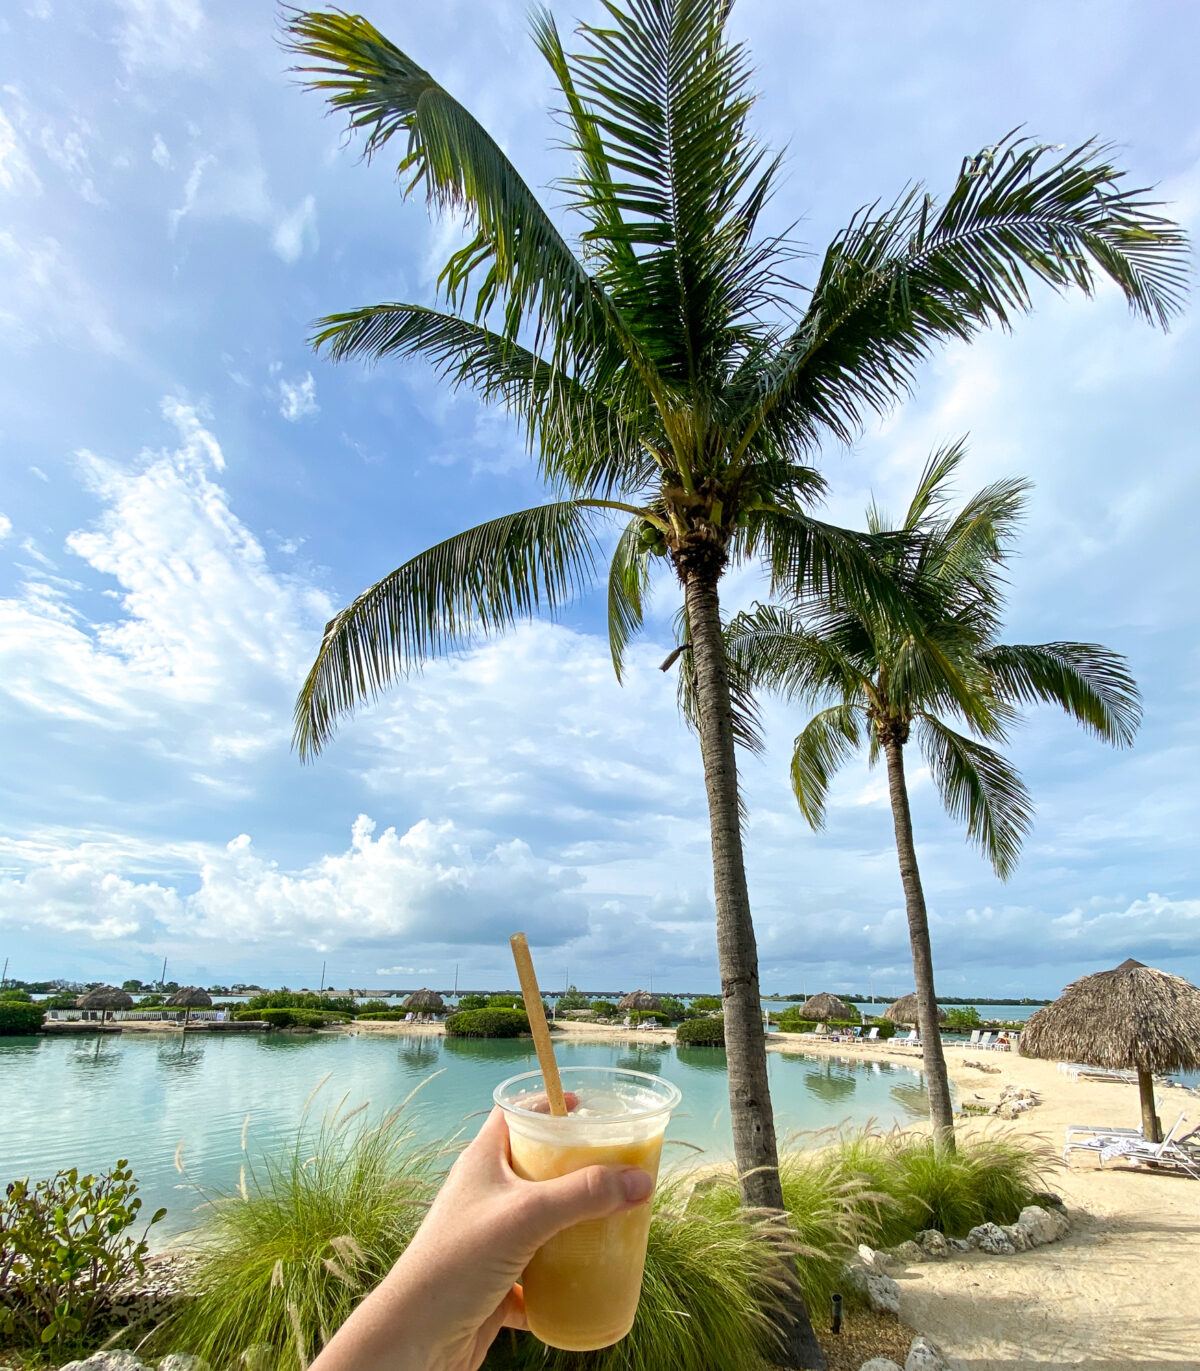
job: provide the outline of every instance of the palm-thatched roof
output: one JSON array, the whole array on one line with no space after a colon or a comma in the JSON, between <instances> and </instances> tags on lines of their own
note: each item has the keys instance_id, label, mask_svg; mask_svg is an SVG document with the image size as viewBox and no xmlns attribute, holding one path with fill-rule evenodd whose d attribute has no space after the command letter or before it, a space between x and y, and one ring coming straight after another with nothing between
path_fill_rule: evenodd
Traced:
<instances>
[{"instance_id":1,"label":"palm-thatched roof","mask_svg":"<svg viewBox=\"0 0 1200 1371\"><path fill-rule=\"evenodd\" d=\"M408 995L402 1003L402 1008L407 1011L427 1012L445 1012L445 1005L441 995L427 988L422 988Z\"/></svg>"},{"instance_id":2,"label":"palm-thatched roof","mask_svg":"<svg viewBox=\"0 0 1200 1371\"><path fill-rule=\"evenodd\" d=\"M132 998L127 992L109 985L101 985L79 996L76 1002L77 1007L84 1010L100 1010L104 1011L130 1008L133 1004Z\"/></svg>"},{"instance_id":3,"label":"palm-thatched roof","mask_svg":"<svg viewBox=\"0 0 1200 1371\"><path fill-rule=\"evenodd\" d=\"M855 1012L848 1003L832 993L822 992L807 999L801 1007L799 1013L801 1018L815 1020L840 1019L855 1018Z\"/></svg>"},{"instance_id":4,"label":"palm-thatched roof","mask_svg":"<svg viewBox=\"0 0 1200 1371\"><path fill-rule=\"evenodd\" d=\"M882 1018L898 1024L916 1025L918 1021L918 1006L917 997L915 992L901 997L887 1008L883 1013ZM937 1012L938 1023L945 1021L945 1013L939 1008Z\"/></svg>"},{"instance_id":5,"label":"palm-thatched roof","mask_svg":"<svg viewBox=\"0 0 1200 1371\"><path fill-rule=\"evenodd\" d=\"M206 1008L212 1006L212 999L208 992L201 987L189 986L180 989L170 995L165 1002L165 1007L184 1008Z\"/></svg>"},{"instance_id":6,"label":"palm-thatched roof","mask_svg":"<svg viewBox=\"0 0 1200 1371\"><path fill-rule=\"evenodd\" d=\"M647 991L638 989L622 997L617 1004L618 1011L641 1011L661 1009L662 1003L661 998Z\"/></svg>"},{"instance_id":7,"label":"palm-thatched roof","mask_svg":"<svg viewBox=\"0 0 1200 1371\"><path fill-rule=\"evenodd\" d=\"M1021 1055L1075 1062L1112 1069L1131 1068L1154 1074L1200 1067L1200 989L1186 980L1129 959L1114 969L1086 976L1071 983L1055 1002L1034 1012L1020 1038Z\"/></svg>"}]
</instances>

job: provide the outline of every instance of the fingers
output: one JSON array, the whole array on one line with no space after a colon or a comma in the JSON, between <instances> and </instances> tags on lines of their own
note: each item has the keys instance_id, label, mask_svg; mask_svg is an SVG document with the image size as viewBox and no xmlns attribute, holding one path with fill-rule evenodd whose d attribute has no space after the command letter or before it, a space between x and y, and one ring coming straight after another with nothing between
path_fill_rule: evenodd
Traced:
<instances>
[{"instance_id":1,"label":"fingers","mask_svg":"<svg viewBox=\"0 0 1200 1371\"><path fill-rule=\"evenodd\" d=\"M599 1219L646 1202L654 1190L654 1178L637 1167L592 1166L552 1180L524 1183L526 1194L523 1225L528 1239L535 1245L541 1244L560 1231L576 1223Z\"/></svg>"}]
</instances>

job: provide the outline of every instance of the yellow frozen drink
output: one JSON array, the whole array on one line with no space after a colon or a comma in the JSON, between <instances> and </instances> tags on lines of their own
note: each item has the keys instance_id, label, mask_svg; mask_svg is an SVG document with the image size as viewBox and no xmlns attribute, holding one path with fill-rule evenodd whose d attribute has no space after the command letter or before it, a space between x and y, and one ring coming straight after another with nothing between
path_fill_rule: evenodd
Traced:
<instances>
[{"instance_id":1,"label":"yellow frozen drink","mask_svg":"<svg viewBox=\"0 0 1200 1371\"><path fill-rule=\"evenodd\" d=\"M506 1113L514 1171L532 1181L551 1179L594 1165L636 1166L657 1178L664 1130L682 1095L671 1083L646 1073L599 1067L563 1068L562 1086L574 1103L566 1118L546 1114L544 1085L540 1071L514 1077L497 1087L493 1097ZM609 1218L581 1223L563 1231L537 1251L522 1278L528 1324L535 1336L552 1347L572 1351L596 1350L617 1342L629 1332L638 1307L651 1212L650 1202Z\"/></svg>"}]
</instances>

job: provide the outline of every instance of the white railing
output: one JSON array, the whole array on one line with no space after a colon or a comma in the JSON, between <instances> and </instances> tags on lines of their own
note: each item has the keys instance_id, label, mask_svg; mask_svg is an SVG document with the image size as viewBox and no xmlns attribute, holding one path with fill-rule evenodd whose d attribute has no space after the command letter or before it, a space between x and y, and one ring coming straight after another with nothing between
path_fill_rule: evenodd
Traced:
<instances>
[{"instance_id":1,"label":"white railing","mask_svg":"<svg viewBox=\"0 0 1200 1371\"><path fill-rule=\"evenodd\" d=\"M54 1009L46 1011L46 1020L51 1022L92 1021L98 1022L151 1021L181 1022L185 1014L185 1009L170 1007L153 1007L146 1009L104 1010ZM229 1018L226 1009L198 1008L190 1011L187 1022L224 1022Z\"/></svg>"}]
</instances>

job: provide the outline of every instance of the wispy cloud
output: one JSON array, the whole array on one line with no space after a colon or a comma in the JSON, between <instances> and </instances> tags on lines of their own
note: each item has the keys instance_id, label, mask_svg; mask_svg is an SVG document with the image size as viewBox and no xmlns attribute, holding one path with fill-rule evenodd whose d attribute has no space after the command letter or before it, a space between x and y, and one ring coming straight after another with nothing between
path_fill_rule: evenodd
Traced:
<instances>
[{"instance_id":1,"label":"wispy cloud","mask_svg":"<svg viewBox=\"0 0 1200 1371\"><path fill-rule=\"evenodd\" d=\"M279 412L285 420L294 423L318 413L320 408L317 402L314 376L309 371L304 377L292 382L283 379L279 380Z\"/></svg>"}]
</instances>

